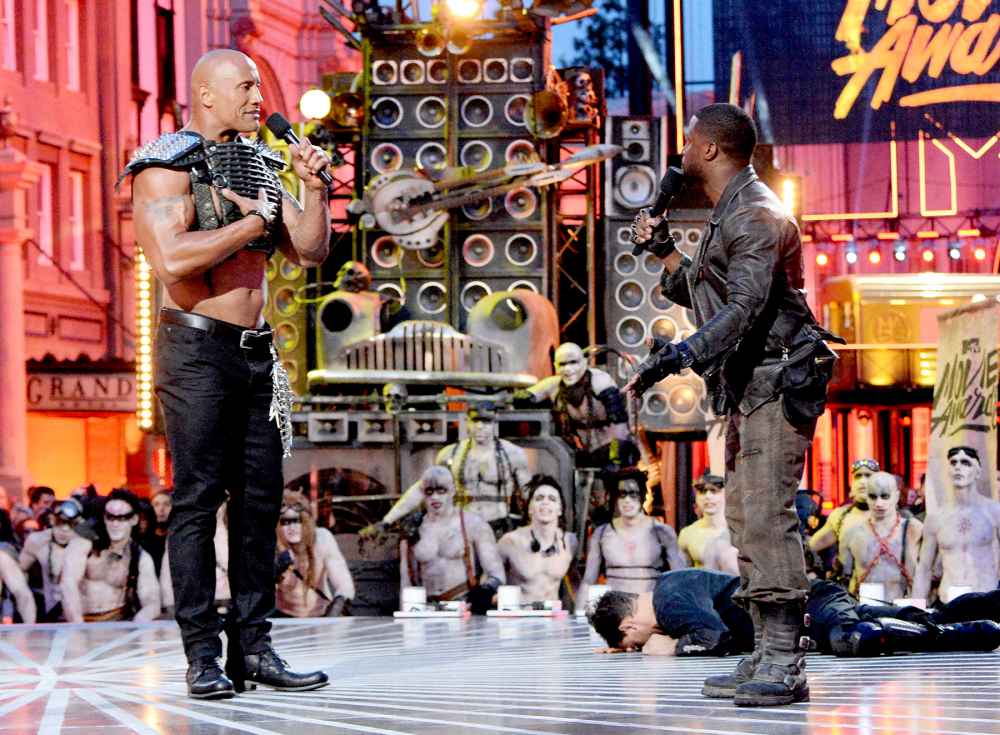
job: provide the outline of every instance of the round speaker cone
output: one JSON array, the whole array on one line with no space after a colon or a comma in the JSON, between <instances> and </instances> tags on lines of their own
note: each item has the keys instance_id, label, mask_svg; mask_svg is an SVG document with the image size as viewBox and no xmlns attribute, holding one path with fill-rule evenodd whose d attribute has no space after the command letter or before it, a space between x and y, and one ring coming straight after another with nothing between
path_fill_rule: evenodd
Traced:
<instances>
[{"instance_id":1,"label":"round speaker cone","mask_svg":"<svg viewBox=\"0 0 1000 735\"><path fill-rule=\"evenodd\" d=\"M373 149L371 157L373 168L379 173L384 173L397 170L402 166L403 160L403 156L399 147L391 143L381 143Z\"/></svg>"},{"instance_id":2,"label":"round speaker cone","mask_svg":"<svg viewBox=\"0 0 1000 735\"><path fill-rule=\"evenodd\" d=\"M303 272L302 268L289 260L283 260L280 267L280 274L283 279L291 281L299 279L302 276Z\"/></svg>"},{"instance_id":3,"label":"round speaker cone","mask_svg":"<svg viewBox=\"0 0 1000 735\"><path fill-rule=\"evenodd\" d=\"M616 330L618 338L626 347L636 347L643 343L645 336L645 329L643 323L638 319L634 317L627 317L619 322Z\"/></svg>"},{"instance_id":4,"label":"round speaker cone","mask_svg":"<svg viewBox=\"0 0 1000 735\"><path fill-rule=\"evenodd\" d=\"M274 294L274 306L276 311L282 316L286 317L291 316L297 312L299 308L299 303L295 298L295 290L290 287L282 287Z\"/></svg>"},{"instance_id":5,"label":"round speaker cone","mask_svg":"<svg viewBox=\"0 0 1000 735\"><path fill-rule=\"evenodd\" d=\"M426 249L416 251L418 260L424 267L431 268L440 268L444 262L444 246L439 242Z\"/></svg>"},{"instance_id":6,"label":"round speaker cone","mask_svg":"<svg viewBox=\"0 0 1000 735\"><path fill-rule=\"evenodd\" d=\"M446 109L444 101L437 97L424 97L418 104L416 113L418 121L422 126L429 128L434 128L439 127L444 124L446 116Z\"/></svg>"},{"instance_id":7,"label":"round speaker cone","mask_svg":"<svg viewBox=\"0 0 1000 735\"><path fill-rule=\"evenodd\" d=\"M460 300L465 310L471 310L479 300L492 292L489 286L479 281L473 281L464 286L460 295Z\"/></svg>"},{"instance_id":8,"label":"round speaker cone","mask_svg":"<svg viewBox=\"0 0 1000 735\"><path fill-rule=\"evenodd\" d=\"M488 264L494 258L494 247L492 242L487 236L480 234L475 234L468 237L463 244L462 253L464 262L468 265L474 267L482 267Z\"/></svg>"},{"instance_id":9,"label":"round speaker cone","mask_svg":"<svg viewBox=\"0 0 1000 735\"><path fill-rule=\"evenodd\" d=\"M448 69L447 62L438 58L437 60L432 60L427 63L427 76L430 82L436 84L442 84L447 82L448 74Z\"/></svg>"},{"instance_id":10,"label":"round speaker cone","mask_svg":"<svg viewBox=\"0 0 1000 735\"><path fill-rule=\"evenodd\" d=\"M649 299L652 306L661 311L668 309L672 306L672 302L663 295L661 287L659 284L655 284L650 288L649 295Z\"/></svg>"},{"instance_id":11,"label":"round speaker cone","mask_svg":"<svg viewBox=\"0 0 1000 735\"><path fill-rule=\"evenodd\" d=\"M459 63L457 71L458 78L461 83L477 83L481 78L481 65L479 61L474 59L464 59Z\"/></svg>"},{"instance_id":12,"label":"round speaker cone","mask_svg":"<svg viewBox=\"0 0 1000 735\"><path fill-rule=\"evenodd\" d=\"M511 283L507 290L511 291L518 290L527 290L537 294L539 291L538 287L533 282L526 280L519 280Z\"/></svg>"},{"instance_id":13,"label":"round speaker cone","mask_svg":"<svg viewBox=\"0 0 1000 735\"><path fill-rule=\"evenodd\" d=\"M395 62L382 60L374 63L373 75L375 83L379 85L385 85L394 84L397 79L397 68Z\"/></svg>"},{"instance_id":14,"label":"round speaker cone","mask_svg":"<svg viewBox=\"0 0 1000 735\"><path fill-rule=\"evenodd\" d=\"M371 251L372 261L381 268L393 268L399 265L401 258L401 250L398 244L390 236L383 236L375 241L372 246Z\"/></svg>"},{"instance_id":15,"label":"round speaker cone","mask_svg":"<svg viewBox=\"0 0 1000 735\"><path fill-rule=\"evenodd\" d=\"M532 162L538 160L538 154L533 144L526 140L516 140L508 145L505 152L505 159L508 164L519 164Z\"/></svg>"},{"instance_id":16,"label":"round speaker cone","mask_svg":"<svg viewBox=\"0 0 1000 735\"><path fill-rule=\"evenodd\" d=\"M463 122L471 127L481 127L489 123L493 115L493 110L492 105L489 100L481 96L474 96L466 99L463 103L461 109L461 114Z\"/></svg>"},{"instance_id":17,"label":"round speaker cone","mask_svg":"<svg viewBox=\"0 0 1000 735\"><path fill-rule=\"evenodd\" d=\"M510 74L512 81L519 82L523 82L530 81L533 75L534 65L532 60L528 58L515 58L510 63Z\"/></svg>"},{"instance_id":18,"label":"round speaker cone","mask_svg":"<svg viewBox=\"0 0 1000 735\"><path fill-rule=\"evenodd\" d=\"M319 314L320 321L326 331L333 333L339 333L351 326L354 318L354 313L349 303L345 300L340 298L336 298L324 304Z\"/></svg>"},{"instance_id":19,"label":"round speaker cone","mask_svg":"<svg viewBox=\"0 0 1000 735\"><path fill-rule=\"evenodd\" d=\"M647 253L643 260L643 269L649 274L659 276L663 270L663 261L651 253Z\"/></svg>"},{"instance_id":20,"label":"round speaker cone","mask_svg":"<svg viewBox=\"0 0 1000 735\"><path fill-rule=\"evenodd\" d=\"M383 284L377 287L377 292L386 298L402 301L404 297L402 289L397 284L387 283L388 284Z\"/></svg>"},{"instance_id":21,"label":"round speaker cone","mask_svg":"<svg viewBox=\"0 0 1000 735\"><path fill-rule=\"evenodd\" d=\"M639 208L650 203L655 193L657 185L655 175L652 169L646 166L628 166L618 170L616 175L613 190L615 199L623 206L629 208Z\"/></svg>"},{"instance_id":22,"label":"round speaker cone","mask_svg":"<svg viewBox=\"0 0 1000 735\"><path fill-rule=\"evenodd\" d=\"M697 228L688 228L685 232L685 238L687 242L693 245L696 245L700 243L702 235L702 230Z\"/></svg>"},{"instance_id":23,"label":"round speaker cone","mask_svg":"<svg viewBox=\"0 0 1000 735\"><path fill-rule=\"evenodd\" d=\"M652 415L662 415L666 413L668 408L668 403L666 395L660 391L653 391L647 394L645 401L645 408L648 413Z\"/></svg>"},{"instance_id":24,"label":"round speaker cone","mask_svg":"<svg viewBox=\"0 0 1000 735\"><path fill-rule=\"evenodd\" d=\"M476 140L470 142L463 147L460 154L460 160L463 166L467 166L476 171L486 171L492 162L492 152L489 146L483 141Z\"/></svg>"},{"instance_id":25,"label":"round speaker cone","mask_svg":"<svg viewBox=\"0 0 1000 735\"><path fill-rule=\"evenodd\" d=\"M276 259L272 258L267 261L265 268L265 273L267 281L272 281L278 276L278 271L276 263Z\"/></svg>"},{"instance_id":26,"label":"round speaker cone","mask_svg":"<svg viewBox=\"0 0 1000 735\"><path fill-rule=\"evenodd\" d=\"M678 332L676 323L668 317L659 317L650 324L650 331L651 335L669 341L673 341Z\"/></svg>"},{"instance_id":27,"label":"round speaker cone","mask_svg":"<svg viewBox=\"0 0 1000 735\"><path fill-rule=\"evenodd\" d=\"M689 413L697 406L697 394L694 388L689 385L684 384L675 386L669 393L669 404L672 411L683 414Z\"/></svg>"},{"instance_id":28,"label":"round speaker cone","mask_svg":"<svg viewBox=\"0 0 1000 735\"><path fill-rule=\"evenodd\" d=\"M492 199L488 198L472 204L462 205L462 213L469 219L475 221L482 221L489 217L492 212L493 206Z\"/></svg>"},{"instance_id":29,"label":"round speaker cone","mask_svg":"<svg viewBox=\"0 0 1000 735\"><path fill-rule=\"evenodd\" d=\"M286 322L282 322L274 331L274 342L277 349L283 351L288 351L296 348L299 342L299 335L298 330L293 324Z\"/></svg>"},{"instance_id":30,"label":"round speaker cone","mask_svg":"<svg viewBox=\"0 0 1000 735\"><path fill-rule=\"evenodd\" d=\"M616 232L618 244L631 247L631 231L629 227L619 227Z\"/></svg>"},{"instance_id":31,"label":"round speaker cone","mask_svg":"<svg viewBox=\"0 0 1000 735\"><path fill-rule=\"evenodd\" d=\"M645 295L642 287L637 281L627 281L619 285L616 294L616 299L620 307L629 310L634 310L638 308L642 305Z\"/></svg>"},{"instance_id":32,"label":"round speaker cone","mask_svg":"<svg viewBox=\"0 0 1000 735\"><path fill-rule=\"evenodd\" d=\"M484 81L492 83L500 83L506 81L507 77L507 64L505 60L501 59L488 59L483 66L483 75Z\"/></svg>"},{"instance_id":33,"label":"round speaker cone","mask_svg":"<svg viewBox=\"0 0 1000 735\"><path fill-rule=\"evenodd\" d=\"M626 147L625 153L629 160L635 160L643 157L647 147L642 143L638 141L631 141Z\"/></svg>"},{"instance_id":34,"label":"round speaker cone","mask_svg":"<svg viewBox=\"0 0 1000 735\"><path fill-rule=\"evenodd\" d=\"M439 171L446 167L447 163L446 158L446 150L442 144L434 142L429 142L421 146L418 150L416 156L416 161L420 169L431 171Z\"/></svg>"},{"instance_id":35,"label":"round speaker cone","mask_svg":"<svg viewBox=\"0 0 1000 735\"><path fill-rule=\"evenodd\" d=\"M526 110L529 99L526 95L517 95L509 98L505 105L505 117L510 124L517 126L524 126Z\"/></svg>"},{"instance_id":36,"label":"round speaker cone","mask_svg":"<svg viewBox=\"0 0 1000 735\"><path fill-rule=\"evenodd\" d=\"M425 73L423 62L416 60L407 60L402 62L401 69L402 76L404 83L413 84L419 84L423 82Z\"/></svg>"},{"instance_id":37,"label":"round speaker cone","mask_svg":"<svg viewBox=\"0 0 1000 735\"><path fill-rule=\"evenodd\" d=\"M536 211L538 202L537 196L531 189L525 188L518 188L507 193L505 197L505 207L509 215L516 219L525 219L531 217Z\"/></svg>"},{"instance_id":38,"label":"round speaker cone","mask_svg":"<svg viewBox=\"0 0 1000 735\"><path fill-rule=\"evenodd\" d=\"M447 308L446 290L442 284L438 282L428 282L420 286L417 295L417 304L420 310L427 314L437 314L442 312Z\"/></svg>"},{"instance_id":39,"label":"round speaker cone","mask_svg":"<svg viewBox=\"0 0 1000 735\"><path fill-rule=\"evenodd\" d=\"M372 106L372 117L376 125L381 128L392 128L398 126L403 117L403 112L401 104L394 98L388 97L384 97L375 101Z\"/></svg>"},{"instance_id":40,"label":"round speaker cone","mask_svg":"<svg viewBox=\"0 0 1000 735\"><path fill-rule=\"evenodd\" d=\"M621 275L630 275L636 271L637 267L637 259L630 253L621 253L614 259L614 270Z\"/></svg>"},{"instance_id":41,"label":"round speaker cone","mask_svg":"<svg viewBox=\"0 0 1000 735\"><path fill-rule=\"evenodd\" d=\"M524 267L532 263L535 259L538 251L536 242L531 236L523 234L517 234L510 237L507 241L505 247L505 253L508 261L517 266Z\"/></svg>"}]
</instances>

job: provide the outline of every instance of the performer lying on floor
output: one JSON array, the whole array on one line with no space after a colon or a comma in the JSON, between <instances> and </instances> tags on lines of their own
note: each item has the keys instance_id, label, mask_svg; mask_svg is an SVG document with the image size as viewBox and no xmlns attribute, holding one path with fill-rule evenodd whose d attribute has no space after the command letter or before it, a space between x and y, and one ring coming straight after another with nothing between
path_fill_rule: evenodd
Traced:
<instances>
[{"instance_id":1,"label":"performer lying on floor","mask_svg":"<svg viewBox=\"0 0 1000 735\"><path fill-rule=\"evenodd\" d=\"M649 655L720 656L753 650L753 624L748 613L733 602L732 595L739 587L739 577L702 569L686 569L663 573L652 592L637 594L613 591L604 594L589 613L589 622L611 647L606 652L639 650ZM820 580L812 582L806 609L811 625L802 632L813 639L819 651L841 656L873 656L904 651L992 651L1000 644L1000 591L965 594L940 610L928 612L912 607L859 605L841 586Z\"/></svg>"}]
</instances>

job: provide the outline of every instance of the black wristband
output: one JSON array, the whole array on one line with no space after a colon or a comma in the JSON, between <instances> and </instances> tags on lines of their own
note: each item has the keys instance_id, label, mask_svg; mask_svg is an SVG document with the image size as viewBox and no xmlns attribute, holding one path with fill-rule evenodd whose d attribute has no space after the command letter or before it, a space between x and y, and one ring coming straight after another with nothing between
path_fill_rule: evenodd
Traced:
<instances>
[{"instance_id":1,"label":"black wristband","mask_svg":"<svg viewBox=\"0 0 1000 735\"><path fill-rule=\"evenodd\" d=\"M269 231L271 227L271 223L263 213L259 209L254 209L249 212L244 216L248 217L254 215L260 217L264 224L265 231Z\"/></svg>"}]
</instances>

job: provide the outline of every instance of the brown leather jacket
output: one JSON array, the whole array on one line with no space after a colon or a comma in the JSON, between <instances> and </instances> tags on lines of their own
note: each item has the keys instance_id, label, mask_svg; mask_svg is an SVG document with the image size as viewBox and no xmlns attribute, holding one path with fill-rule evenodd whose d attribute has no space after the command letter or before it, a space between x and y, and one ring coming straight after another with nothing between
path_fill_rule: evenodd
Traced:
<instances>
[{"instance_id":1,"label":"brown leather jacket","mask_svg":"<svg viewBox=\"0 0 1000 735\"><path fill-rule=\"evenodd\" d=\"M777 196L759 179L752 166L747 166L730 180L710 218L693 259L683 257L682 264L672 275L664 271L661 284L665 297L693 310L698 330L686 340L695 361L693 369L705 378L714 396L714 409L720 416L735 410L746 415L775 396L779 389L775 367L806 342L833 337L817 323L805 300L802 249L798 227Z\"/></svg>"}]
</instances>

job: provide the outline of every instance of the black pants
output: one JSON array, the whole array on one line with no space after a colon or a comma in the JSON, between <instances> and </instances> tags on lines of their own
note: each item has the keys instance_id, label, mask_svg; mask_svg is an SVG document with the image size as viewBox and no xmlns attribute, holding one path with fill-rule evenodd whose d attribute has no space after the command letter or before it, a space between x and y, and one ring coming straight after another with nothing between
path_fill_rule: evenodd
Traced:
<instances>
[{"instance_id":1,"label":"black pants","mask_svg":"<svg viewBox=\"0 0 1000 735\"><path fill-rule=\"evenodd\" d=\"M250 340L244 349L232 334L240 328L220 322L208 331L161 321L157 334L155 376L156 394L163 410L174 473L173 507L168 538L169 560L175 599L175 613L189 662L205 656L221 656L220 632L223 624L214 604L216 564L213 540L217 511L228 495L229 577L234 607L232 623L245 653L258 653L270 644L268 615L273 610L275 597L274 563L277 525L283 489L281 438L276 423L268 418L272 392L270 343L265 339Z\"/></svg>"}]
</instances>

